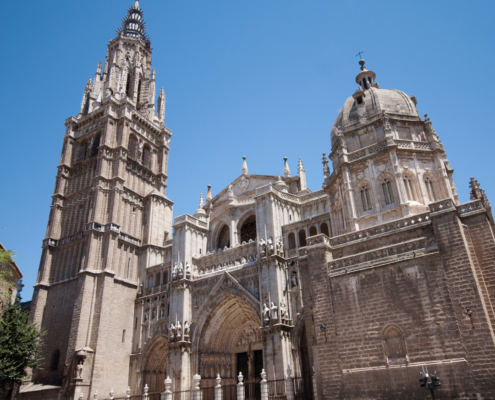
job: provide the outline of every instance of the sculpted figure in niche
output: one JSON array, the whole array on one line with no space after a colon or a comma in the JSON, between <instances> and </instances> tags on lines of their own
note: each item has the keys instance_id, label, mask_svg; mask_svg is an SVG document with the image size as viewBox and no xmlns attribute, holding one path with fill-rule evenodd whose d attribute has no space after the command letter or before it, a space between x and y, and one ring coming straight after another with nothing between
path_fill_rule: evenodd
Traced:
<instances>
[{"instance_id":1,"label":"sculpted figure in niche","mask_svg":"<svg viewBox=\"0 0 495 400\"><path fill-rule=\"evenodd\" d=\"M148 308L145 312L144 316L144 320L145 322L149 320L149 314L150 312Z\"/></svg>"},{"instance_id":2,"label":"sculpted figure in niche","mask_svg":"<svg viewBox=\"0 0 495 400\"><path fill-rule=\"evenodd\" d=\"M160 316L162 319L165 315L165 308L163 304L160 309Z\"/></svg>"},{"instance_id":3,"label":"sculpted figure in niche","mask_svg":"<svg viewBox=\"0 0 495 400\"><path fill-rule=\"evenodd\" d=\"M141 159L142 154L143 150L143 143L141 142L139 143L138 143L136 148L137 154L137 158L140 159Z\"/></svg>"},{"instance_id":4,"label":"sculpted figure in niche","mask_svg":"<svg viewBox=\"0 0 495 400\"><path fill-rule=\"evenodd\" d=\"M270 317L270 310L267 306L266 303L263 303L263 316L265 321L269 321Z\"/></svg>"},{"instance_id":5,"label":"sculpted figure in niche","mask_svg":"<svg viewBox=\"0 0 495 400\"><path fill-rule=\"evenodd\" d=\"M288 308L287 307L284 301L282 301L280 305L281 312L281 316L282 320L289 320Z\"/></svg>"},{"instance_id":6,"label":"sculpted figure in niche","mask_svg":"<svg viewBox=\"0 0 495 400\"><path fill-rule=\"evenodd\" d=\"M178 279L182 279L184 276L183 266L182 262L179 262L178 265Z\"/></svg>"},{"instance_id":7,"label":"sculpted figure in niche","mask_svg":"<svg viewBox=\"0 0 495 400\"><path fill-rule=\"evenodd\" d=\"M152 314L152 319L155 320L156 318L157 313L156 309L153 309Z\"/></svg>"},{"instance_id":8,"label":"sculpted figure in niche","mask_svg":"<svg viewBox=\"0 0 495 400\"><path fill-rule=\"evenodd\" d=\"M177 323L176 330L177 328L177 333L176 335L177 341L181 341L182 339L182 327L180 323L180 321L178 321Z\"/></svg>"},{"instance_id":9,"label":"sculpted figure in niche","mask_svg":"<svg viewBox=\"0 0 495 400\"><path fill-rule=\"evenodd\" d=\"M228 197L234 197L233 188L234 187L230 184L228 187Z\"/></svg>"},{"instance_id":10,"label":"sculpted figure in niche","mask_svg":"<svg viewBox=\"0 0 495 400\"><path fill-rule=\"evenodd\" d=\"M178 263L175 263L172 271L172 279L173 281L177 280L178 272Z\"/></svg>"},{"instance_id":11,"label":"sculpted figure in niche","mask_svg":"<svg viewBox=\"0 0 495 400\"><path fill-rule=\"evenodd\" d=\"M294 288L298 286L297 272L295 270L292 275L291 282L292 284L292 288Z\"/></svg>"},{"instance_id":12,"label":"sculpted figure in niche","mask_svg":"<svg viewBox=\"0 0 495 400\"><path fill-rule=\"evenodd\" d=\"M76 378L82 379L83 365L83 360L80 360L76 368Z\"/></svg>"},{"instance_id":13,"label":"sculpted figure in niche","mask_svg":"<svg viewBox=\"0 0 495 400\"><path fill-rule=\"evenodd\" d=\"M260 239L259 248L260 250L260 254L263 258L266 254L266 243L264 239Z\"/></svg>"}]
</instances>

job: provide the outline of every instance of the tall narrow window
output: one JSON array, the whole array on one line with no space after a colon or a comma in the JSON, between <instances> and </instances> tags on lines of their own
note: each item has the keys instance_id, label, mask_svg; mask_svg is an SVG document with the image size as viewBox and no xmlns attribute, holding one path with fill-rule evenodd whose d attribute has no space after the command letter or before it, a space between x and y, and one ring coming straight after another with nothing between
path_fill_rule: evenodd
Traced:
<instances>
[{"instance_id":1,"label":"tall narrow window","mask_svg":"<svg viewBox=\"0 0 495 400\"><path fill-rule=\"evenodd\" d=\"M128 149L129 157L133 159L136 159L137 157L137 139L134 135L130 135L128 145Z\"/></svg>"},{"instance_id":2,"label":"tall narrow window","mask_svg":"<svg viewBox=\"0 0 495 400\"><path fill-rule=\"evenodd\" d=\"M139 104L141 100L141 80L139 80L137 92L137 103Z\"/></svg>"},{"instance_id":3,"label":"tall narrow window","mask_svg":"<svg viewBox=\"0 0 495 400\"><path fill-rule=\"evenodd\" d=\"M122 335L122 343L125 343L125 337L126 331L124 328Z\"/></svg>"},{"instance_id":4,"label":"tall narrow window","mask_svg":"<svg viewBox=\"0 0 495 400\"><path fill-rule=\"evenodd\" d=\"M412 183L410 177L406 176L403 180L406 191L406 194L408 198L408 200L412 201L415 200L414 192Z\"/></svg>"},{"instance_id":5,"label":"tall narrow window","mask_svg":"<svg viewBox=\"0 0 495 400\"><path fill-rule=\"evenodd\" d=\"M98 154L98 149L100 145L100 136L99 134L95 136L92 141L91 152L90 157L92 157Z\"/></svg>"},{"instance_id":6,"label":"tall narrow window","mask_svg":"<svg viewBox=\"0 0 495 400\"><path fill-rule=\"evenodd\" d=\"M288 238L289 250L295 249L296 248L296 244L295 237L294 233L289 233Z\"/></svg>"},{"instance_id":7,"label":"tall narrow window","mask_svg":"<svg viewBox=\"0 0 495 400\"><path fill-rule=\"evenodd\" d=\"M385 203L386 205L394 203L394 199L392 187L391 183L388 179L384 179L382 185L382 187L384 195Z\"/></svg>"},{"instance_id":8,"label":"tall narrow window","mask_svg":"<svg viewBox=\"0 0 495 400\"><path fill-rule=\"evenodd\" d=\"M130 96L131 84L131 76L128 72L127 77L126 90L126 94L128 97L132 97Z\"/></svg>"},{"instance_id":9,"label":"tall narrow window","mask_svg":"<svg viewBox=\"0 0 495 400\"><path fill-rule=\"evenodd\" d=\"M128 279L130 275L130 263L131 259L129 258L128 257L127 271L126 275Z\"/></svg>"},{"instance_id":10,"label":"tall narrow window","mask_svg":"<svg viewBox=\"0 0 495 400\"><path fill-rule=\"evenodd\" d=\"M143 151L143 156L142 154L143 160L142 158L143 166L149 169L151 169L152 165L152 153L151 148L147 145L145 145Z\"/></svg>"},{"instance_id":11,"label":"tall narrow window","mask_svg":"<svg viewBox=\"0 0 495 400\"><path fill-rule=\"evenodd\" d=\"M58 349L54 351L51 358L50 367L50 371L57 371L58 369L60 354L60 349L59 351Z\"/></svg>"},{"instance_id":12,"label":"tall narrow window","mask_svg":"<svg viewBox=\"0 0 495 400\"><path fill-rule=\"evenodd\" d=\"M304 229L300 230L298 236L299 234L299 241L300 247L305 247L306 245L306 233Z\"/></svg>"},{"instance_id":13,"label":"tall narrow window","mask_svg":"<svg viewBox=\"0 0 495 400\"><path fill-rule=\"evenodd\" d=\"M370 198L369 189L365 187L362 187L361 190L361 195L363 210L365 212L371 210L372 210L372 206Z\"/></svg>"},{"instance_id":14,"label":"tall narrow window","mask_svg":"<svg viewBox=\"0 0 495 400\"><path fill-rule=\"evenodd\" d=\"M426 177L425 180L425 184L428 196L430 202L434 202L436 200L433 188L433 185L429 177Z\"/></svg>"},{"instance_id":15,"label":"tall narrow window","mask_svg":"<svg viewBox=\"0 0 495 400\"><path fill-rule=\"evenodd\" d=\"M321 233L326 235L326 236L330 237L329 229L327 223L322 223L320 227Z\"/></svg>"}]
</instances>

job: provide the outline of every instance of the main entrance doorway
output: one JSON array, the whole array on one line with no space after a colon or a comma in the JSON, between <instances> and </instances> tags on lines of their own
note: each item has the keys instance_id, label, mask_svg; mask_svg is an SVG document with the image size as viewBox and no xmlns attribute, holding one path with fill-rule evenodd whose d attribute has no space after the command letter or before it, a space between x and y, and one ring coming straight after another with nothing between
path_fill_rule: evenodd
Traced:
<instances>
[{"instance_id":1,"label":"main entrance doorway","mask_svg":"<svg viewBox=\"0 0 495 400\"><path fill-rule=\"evenodd\" d=\"M261 374L263 367L263 355L262 350L255 350L250 352L237 353L237 377L241 372L244 377L245 383L245 392L246 400L261 400L261 392L260 388Z\"/></svg>"}]
</instances>

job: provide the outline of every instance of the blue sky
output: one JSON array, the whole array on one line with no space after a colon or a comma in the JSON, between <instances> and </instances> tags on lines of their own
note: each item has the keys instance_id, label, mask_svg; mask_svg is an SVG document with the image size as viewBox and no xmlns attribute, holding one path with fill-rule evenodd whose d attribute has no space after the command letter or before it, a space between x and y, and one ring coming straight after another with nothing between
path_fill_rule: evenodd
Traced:
<instances>
[{"instance_id":1,"label":"blue sky","mask_svg":"<svg viewBox=\"0 0 495 400\"><path fill-rule=\"evenodd\" d=\"M158 87L163 86L167 97L166 124L173 132L170 157L168 197L175 201L174 216L196 211L200 193L211 183L214 195L241 173L242 156L246 155L250 174L283 174L283 157L287 156L293 174L297 173L297 159L302 156L306 169L308 185L314 191L322 187L321 155L330 151L330 131L338 110L356 89L354 78L359 71L357 53L363 49L367 67L375 72L381 87L398 89L417 97L420 114L428 113L447 151L461 201L469 201L468 177L475 176L494 203L495 186L492 176L495 162L493 152L494 79L491 75L494 63L495 1L420 1L224 0L141 0L152 44ZM19 254L16 260L24 275L23 300L30 300L36 277L62 143L65 119L78 113L83 90L89 76L94 76L97 62L104 59L108 40L113 38L122 18L134 0L20 0L16 2L1 0L4 11L0 109L2 120L0 169L3 181L0 201L0 242Z\"/></svg>"}]
</instances>

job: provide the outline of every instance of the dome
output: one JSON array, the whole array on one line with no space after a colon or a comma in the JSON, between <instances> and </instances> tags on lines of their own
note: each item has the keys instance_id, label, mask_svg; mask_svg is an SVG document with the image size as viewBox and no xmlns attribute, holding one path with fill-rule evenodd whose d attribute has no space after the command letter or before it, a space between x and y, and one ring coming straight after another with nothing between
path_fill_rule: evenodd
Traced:
<instances>
[{"instance_id":1,"label":"dome","mask_svg":"<svg viewBox=\"0 0 495 400\"><path fill-rule=\"evenodd\" d=\"M375 74L371 71L367 71L364 65L364 60L359 61L363 61L361 70L363 71L356 77L356 81L359 85L358 90L350 97L346 101L343 108L340 112L333 125L331 135L331 144L335 142L338 131L345 132L367 124L381 117L383 112L395 118L400 118L410 120L421 120L416 108L416 101L414 97L410 97L403 92L395 89L382 89L374 82Z\"/></svg>"}]
</instances>

